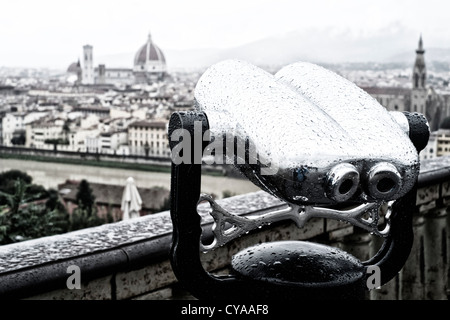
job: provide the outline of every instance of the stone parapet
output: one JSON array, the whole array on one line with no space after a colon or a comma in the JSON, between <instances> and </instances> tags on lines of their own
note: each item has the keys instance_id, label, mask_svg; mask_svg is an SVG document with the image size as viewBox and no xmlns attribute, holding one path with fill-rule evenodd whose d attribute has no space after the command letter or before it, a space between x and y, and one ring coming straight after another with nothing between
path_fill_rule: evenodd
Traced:
<instances>
[{"instance_id":1,"label":"stone parapet","mask_svg":"<svg viewBox=\"0 0 450 320\"><path fill-rule=\"evenodd\" d=\"M180 287L172 271L168 256L172 238L172 225L169 211L113 223L60 235L42 238L0 247L0 299L112 300L137 299L165 300L176 299L194 299ZM439 300L448 299L449 248L450 239L448 210L450 199L450 156L423 161L419 181L419 187L414 215L414 243L409 259L399 274L382 288L373 290L367 294L367 299L401 299L405 300L420 299ZM213 273L227 273L233 255L246 247L259 243L278 240L303 240L323 243L342 248L361 260L367 260L377 252L382 240L344 222L315 218L307 222L303 228L298 228L290 221L275 223L269 227L264 227L239 238L222 247L202 255L202 261L205 269ZM239 215L258 215L283 208L284 203L263 191L218 200L222 208ZM199 205L198 210L203 222L202 227L206 230L210 229L213 222L206 206ZM69 270L69 266L78 266L80 271L80 288L69 288L72 274Z\"/></svg>"}]
</instances>

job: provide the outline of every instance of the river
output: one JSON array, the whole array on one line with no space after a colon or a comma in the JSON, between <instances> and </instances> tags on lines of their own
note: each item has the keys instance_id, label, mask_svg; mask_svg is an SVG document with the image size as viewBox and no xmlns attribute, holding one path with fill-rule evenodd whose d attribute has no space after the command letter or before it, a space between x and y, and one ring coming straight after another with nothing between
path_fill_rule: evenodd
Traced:
<instances>
[{"instance_id":1,"label":"river","mask_svg":"<svg viewBox=\"0 0 450 320\"><path fill-rule=\"evenodd\" d=\"M98 167L82 165L78 165L11 159L0 159L0 172L15 169L25 172L33 178L33 183L44 186L46 189L51 188L57 189L58 184L64 183L67 179L76 180L86 179L88 182L121 185L125 186L127 177L133 177L138 187L148 188L158 186L170 189L170 173L153 172L123 169ZM202 175L202 192L215 195L221 198L223 191L229 191L235 194L242 194L260 190L259 188L247 180L220 176Z\"/></svg>"}]
</instances>

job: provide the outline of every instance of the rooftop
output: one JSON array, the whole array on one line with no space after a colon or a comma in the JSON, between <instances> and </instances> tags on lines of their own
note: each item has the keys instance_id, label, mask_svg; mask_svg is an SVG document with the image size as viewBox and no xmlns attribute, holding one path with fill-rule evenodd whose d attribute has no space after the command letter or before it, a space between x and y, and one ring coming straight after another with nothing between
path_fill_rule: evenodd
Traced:
<instances>
[{"instance_id":1,"label":"rooftop","mask_svg":"<svg viewBox=\"0 0 450 320\"><path fill-rule=\"evenodd\" d=\"M143 121L138 121L134 122L129 125L129 128L134 127L142 127L157 128L161 128L165 129L167 125L167 123L160 121L149 121L141 120Z\"/></svg>"},{"instance_id":2,"label":"rooftop","mask_svg":"<svg viewBox=\"0 0 450 320\"><path fill-rule=\"evenodd\" d=\"M95 183L89 183L97 203L115 206L120 206L121 204L122 196L125 186L114 185ZM138 187L137 189L143 200L142 206L144 210L157 210L163 206L165 200L169 197L169 191L161 187L147 188ZM80 181L67 180L63 183L58 185L58 190L64 190L64 194L62 196L65 201L69 201L76 202L76 196Z\"/></svg>"}]
</instances>

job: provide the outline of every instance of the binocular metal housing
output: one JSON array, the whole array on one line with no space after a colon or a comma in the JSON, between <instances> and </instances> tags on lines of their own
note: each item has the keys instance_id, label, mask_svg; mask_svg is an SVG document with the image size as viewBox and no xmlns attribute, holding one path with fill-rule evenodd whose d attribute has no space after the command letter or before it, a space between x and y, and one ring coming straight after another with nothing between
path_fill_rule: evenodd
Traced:
<instances>
[{"instance_id":1,"label":"binocular metal housing","mask_svg":"<svg viewBox=\"0 0 450 320\"><path fill-rule=\"evenodd\" d=\"M416 185L420 167L419 154L428 142L429 130L427 120L422 114L406 112L389 112L367 93L354 84L333 72L311 63L299 62L284 67L274 75L243 61L227 60L210 67L198 81L195 92L196 111L173 113L169 125L169 136L173 160L171 195L171 215L174 227L174 237L171 252L172 267L179 281L195 296L202 299L224 299L228 297L289 299L308 298L360 298L364 291L367 269L375 266L381 270L382 285L393 278L403 266L409 254L412 243L412 213L415 207ZM232 274L225 277L215 276L205 271L200 262L200 252L214 249L253 230L284 219L291 219L301 228L312 217L343 220L385 238L384 244L377 254L368 261L362 262L346 253L327 246L300 241L292 241L263 244L244 250L232 258ZM235 216L217 205L211 197L200 193L202 162L232 164L248 179L263 190L287 203L289 208L253 219ZM203 246L200 240L202 231L196 205L201 201L207 201L211 204L214 221L214 240L211 246ZM200 133L201 147L190 145L173 138L177 130L184 130L183 142ZM382 205L388 205L387 229L378 231L379 211ZM278 265L283 255L291 257L282 266ZM337 275L336 269L342 270L347 276ZM226 224L233 226L224 230ZM257 268L248 268L256 263Z\"/></svg>"}]
</instances>

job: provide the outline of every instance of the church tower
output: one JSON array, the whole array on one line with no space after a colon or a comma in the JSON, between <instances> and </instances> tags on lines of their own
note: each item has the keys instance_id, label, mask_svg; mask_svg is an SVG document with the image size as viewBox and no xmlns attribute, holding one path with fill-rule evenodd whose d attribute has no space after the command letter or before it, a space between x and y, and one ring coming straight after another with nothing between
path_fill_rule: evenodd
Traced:
<instances>
[{"instance_id":1,"label":"church tower","mask_svg":"<svg viewBox=\"0 0 450 320\"><path fill-rule=\"evenodd\" d=\"M424 51L423 46L422 35L419 40L419 45L417 50L416 51L416 58L414 66L413 75L413 88L416 89L425 89L426 77L426 69L424 57L425 49Z\"/></svg>"},{"instance_id":2,"label":"church tower","mask_svg":"<svg viewBox=\"0 0 450 320\"><path fill-rule=\"evenodd\" d=\"M84 46L83 47L83 60L82 79L82 83L85 84L94 84L94 77L93 56L93 47L90 45L86 45Z\"/></svg>"},{"instance_id":3,"label":"church tower","mask_svg":"<svg viewBox=\"0 0 450 320\"><path fill-rule=\"evenodd\" d=\"M423 45L422 36L420 36L418 47L416 51L416 58L415 63L413 69L412 84L411 101L411 112L418 112L426 115L426 102L427 98L426 77L426 69L424 55L425 51Z\"/></svg>"}]
</instances>

